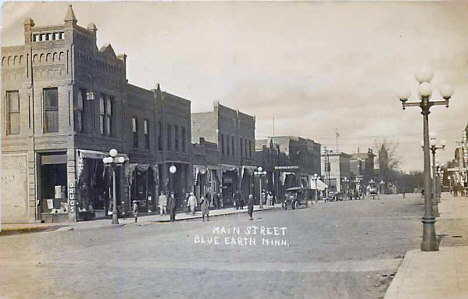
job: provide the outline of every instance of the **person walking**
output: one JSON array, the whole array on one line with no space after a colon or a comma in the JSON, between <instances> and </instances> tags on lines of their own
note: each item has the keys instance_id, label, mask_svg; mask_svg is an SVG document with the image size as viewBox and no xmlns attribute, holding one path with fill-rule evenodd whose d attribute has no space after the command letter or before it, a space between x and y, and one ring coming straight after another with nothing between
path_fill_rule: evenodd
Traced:
<instances>
[{"instance_id":1,"label":"person walking","mask_svg":"<svg viewBox=\"0 0 468 299\"><path fill-rule=\"evenodd\" d=\"M248 200L248 210L249 220L253 220L254 203L254 199L253 195L250 194Z\"/></svg>"},{"instance_id":2,"label":"person walking","mask_svg":"<svg viewBox=\"0 0 468 299\"><path fill-rule=\"evenodd\" d=\"M170 217L170 222L175 221L176 202L174 195L174 192L171 192L170 196L168 200L168 205Z\"/></svg>"},{"instance_id":3,"label":"person walking","mask_svg":"<svg viewBox=\"0 0 468 299\"><path fill-rule=\"evenodd\" d=\"M223 198L221 194L218 194L219 200L219 207L222 209L224 206L223 202Z\"/></svg>"},{"instance_id":4,"label":"person walking","mask_svg":"<svg viewBox=\"0 0 468 299\"><path fill-rule=\"evenodd\" d=\"M188 214L189 214L190 211L189 208L188 202L190 195L191 194L187 193L185 194L184 205L185 213Z\"/></svg>"},{"instance_id":5,"label":"person walking","mask_svg":"<svg viewBox=\"0 0 468 299\"><path fill-rule=\"evenodd\" d=\"M213 196L213 202L215 209L218 209L219 205L219 197L217 193L215 192Z\"/></svg>"},{"instance_id":6,"label":"person walking","mask_svg":"<svg viewBox=\"0 0 468 299\"><path fill-rule=\"evenodd\" d=\"M191 192L188 201L188 203L187 203L190 208L191 214L194 215L195 215L195 208L197 205L197 199L193 192Z\"/></svg>"},{"instance_id":7,"label":"person walking","mask_svg":"<svg viewBox=\"0 0 468 299\"><path fill-rule=\"evenodd\" d=\"M207 217L207 221L209 221L209 202L208 198L202 197L201 198L201 209L203 221L205 221L205 216Z\"/></svg>"},{"instance_id":8,"label":"person walking","mask_svg":"<svg viewBox=\"0 0 468 299\"><path fill-rule=\"evenodd\" d=\"M139 210L138 200L133 200L133 213L135 221L133 222L137 223L138 218L138 214Z\"/></svg>"},{"instance_id":9,"label":"person walking","mask_svg":"<svg viewBox=\"0 0 468 299\"><path fill-rule=\"evenodd\" d=\"M266 194L264 189L261 195L260 202L260 209L264 208L263 207L263 205L266 201Z\"/></svg>"},{"instance_id":10,"label":"person walking","mask_svg":"<svg viewBox=\"0 0 468 299\"><path fill-rule=\"evenodd\" d=\"M159 201L160 215L166 215L167 213L167 196L166 196L164 191L161 191L159 198Z\"/></svg>"},{"instance_id":11,"label":"person walking","mask_svg":"<svg viewBox=\"0 0 468 299\"><path fill-rule=\"evenodd\" d=\"M209 208L211 205L212 207L212 197L210 191L207 191L205 194L205 198L207 199L208 203Z\"/></svg>"},{"instance_id":12,"label":"person walking","mask_svg":"<svg viewBox=\"0 0 468 299\"><path fill-rule=\"evenodd\" d=\"M239 201L240 209L243 209L245 202L244 204L244 199L242 194L240 194L239 197L240 198Z\"/></svg>"},{"instance_id":13,"label":"person walking","mask_svg":"<svg viewBox=\"0 0 468 299\"><path fill-rule=\"evenodd\" d=\"M269 207L273 204L272 203L273 196L271 192L269 192L267 196L267 207Z\"/></svg>"},{"instance_id":14,"label":"person walking","mask_svg":"<svg viewBox=\"0 0 468 299\"><path fill-rule=\"evenodd\" d=\"M237 210L238 209L240 208L240 193L237 191L236 191L233 196L235 205Z\"/></svg>"}]
</instances>

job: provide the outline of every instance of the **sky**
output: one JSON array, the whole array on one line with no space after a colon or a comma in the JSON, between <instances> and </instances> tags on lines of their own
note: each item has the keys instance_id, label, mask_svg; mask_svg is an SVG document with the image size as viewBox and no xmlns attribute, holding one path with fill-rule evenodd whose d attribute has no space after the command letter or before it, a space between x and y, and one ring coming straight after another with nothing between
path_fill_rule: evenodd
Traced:
<instances>
[{"instance_id":1,"label":"sky","mask_svg":"<svg viewBox=\"0 0 468 299\"><path fill-rule=\"evenodd\" d=\"M117 54L127 53L127 77L130 83L150 89L160 82L162 89L192 101L192 112L211 111L215 100L256 117L256 135L258 139L270 136L291 135L313 139L330 149L336 150L336 130L338 134L338 150L349 153L363 152L385 138L397 145L396 154L401 161L400 170L423 170L423 158L420 142L422 138L422 118L419 108L403 109L395 92L405 86L413 92L410 100L417 101L417 83L413 73L426 64L434 70L434 100L440 100L439 87L445 83L451 83L456 88L448 109L443 106L433 107L429 120L430 130L437 132L438 139L448 140L445 151L438 151L438 159L443 163L451 159L468 121L468 2L188 2L71 2L79 25L85 27L92 21L98 27L98 47L110 43ZM63 23L69 2L4 2L2 17L2 46L23 44L23 20L29 16L39 26Z\"/></svg>"}]
</instances>

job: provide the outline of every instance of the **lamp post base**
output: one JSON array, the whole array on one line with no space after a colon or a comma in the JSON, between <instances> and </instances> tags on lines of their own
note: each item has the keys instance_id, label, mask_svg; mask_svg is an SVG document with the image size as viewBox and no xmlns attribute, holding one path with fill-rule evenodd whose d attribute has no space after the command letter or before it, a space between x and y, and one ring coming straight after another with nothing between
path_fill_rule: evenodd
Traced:
<instances>
[{"instance_id":1,"label":"lamp post base","mask_svg":"<svg viewBox=\"0 0 468 299\"><path fill-rule=\"evenodd\" d=\"M433 213L434 216L436 217L440 217L440 214L438 209L438 205L437 201L436 201L432 203Z\"/></svg>"},{"instance_id":2,"label":"lamp post base","mask_svg":"<svg viewBox=\"0 0 468 299\"><path fill-rule=\"evenodd\" d=\"M421 250L424 251L437 251L439 250L435 229L435 223L436 221L434 217L428 218L423 217L422 219L423 227L423 239L421 245Z\"/></svg>"},{"instance_id":3,"label":"lamp post base","mask_svg":"<svg viewBox=\"0 0 468 299\"><path fill-rule=\"evenodd\" d=\"M112 216L112 224L119 224L118 217L117 213L113 213Z\"/></svg>"}]
</instances>

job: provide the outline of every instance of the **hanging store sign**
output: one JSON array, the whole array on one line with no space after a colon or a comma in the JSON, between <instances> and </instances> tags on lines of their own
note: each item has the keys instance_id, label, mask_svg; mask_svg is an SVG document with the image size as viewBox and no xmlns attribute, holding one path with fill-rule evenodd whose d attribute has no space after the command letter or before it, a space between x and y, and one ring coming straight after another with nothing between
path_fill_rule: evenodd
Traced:
<instances>
[{"instance_id":1,"label":"hanging store sign","mask_svg":"<svg viewBox=\"0 0 468 299\"><path fill-rule=\"evenodd\" d=\"M299 168L299 166L275 166L275 170L298 170Z\"/></svg>"}]
</instances>

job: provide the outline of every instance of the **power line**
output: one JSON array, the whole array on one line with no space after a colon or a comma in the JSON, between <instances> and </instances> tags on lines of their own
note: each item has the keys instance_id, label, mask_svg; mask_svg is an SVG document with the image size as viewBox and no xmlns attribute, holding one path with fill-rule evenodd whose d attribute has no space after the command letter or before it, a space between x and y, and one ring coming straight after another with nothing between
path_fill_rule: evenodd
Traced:
<instances>
[{"instance_id":1,"label":"power line","mask_svg":"<svg viewBox=\"0 0 468 299\"><path fill-rule=\"evenodd\" d=\"M422 136L422 129L421 131L412 133L401 133L397 134L379 135L363 135L359 136L355 135L342 135L340 132L340 139L345 139L356 140L372 138L373 139L381 138L398 137L407 137ZM323 140L331 140L335 141L337 136L327 135L301 135L300 137L308 138L316 140L320 139ZM463 128L457 127L452 127L450 128L436 129L437 132L455 130L463 131ZM268 138L272 136L265 135L257 135L258 138ZM280 135L274 137L289 136L295 136L290 134L288 135Z\"/></svg>"}]
</instances>

